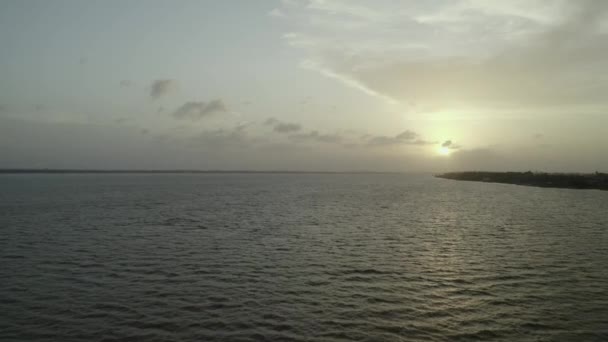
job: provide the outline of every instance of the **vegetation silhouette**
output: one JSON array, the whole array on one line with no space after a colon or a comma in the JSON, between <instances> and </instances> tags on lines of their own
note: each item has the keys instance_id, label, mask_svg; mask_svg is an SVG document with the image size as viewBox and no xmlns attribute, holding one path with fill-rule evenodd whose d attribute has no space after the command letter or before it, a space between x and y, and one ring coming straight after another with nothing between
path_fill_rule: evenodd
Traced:
<instances>
[{"instance_id":1,"label":"vegetation silhouette","mask_svg":"<svg viewBox=\"0 0 608 342\"><path fill-rule=\"evenodd\" d=\"M496 172L469 171L465 172L450 172L436 175L435 177L455 180L513 184L528 186L556 188L581 189L591 189L608 190L608 174L597 172L589 174L577 173L554 173L534 172L530 171L524 172Z\"/></svg>"}]
</instances>

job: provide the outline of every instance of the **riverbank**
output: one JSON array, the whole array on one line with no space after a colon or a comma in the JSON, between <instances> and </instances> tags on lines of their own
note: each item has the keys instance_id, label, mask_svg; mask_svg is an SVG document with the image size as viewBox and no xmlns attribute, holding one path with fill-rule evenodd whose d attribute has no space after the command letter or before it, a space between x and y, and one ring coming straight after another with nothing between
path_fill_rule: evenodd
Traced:
<instances>
[{"instance_id":1,"label":"riverbank","mask_svg":"<svg viewBox=\"0 0 608 342\"><path fill-rule=\"evenodd\" d=\"M471 181L512 184L528 186L576 189L591 189L608 190L608 173L579 174L569 173L552 173L522 172L480 172L472 171L470 172L452 172L436 175L436 177L440 178L464 181Z\"/></svg>"}]
</instances>

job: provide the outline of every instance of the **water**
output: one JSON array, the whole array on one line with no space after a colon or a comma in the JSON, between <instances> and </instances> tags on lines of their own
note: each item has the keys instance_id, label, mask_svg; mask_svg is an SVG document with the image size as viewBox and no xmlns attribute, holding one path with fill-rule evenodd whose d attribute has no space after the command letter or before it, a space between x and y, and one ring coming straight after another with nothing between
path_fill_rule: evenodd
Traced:
<instances>
[{"instance_id":1,"label":"water","mask_svg":"<svg viewBox=\"0 0 608 342\"><path fill-rule=\"evenodd\" d=\"M191 175L0 175L0 339L8 341L531 341L608 341L608 192L538 188L442 180L423 175L203 174Z\"/></svg>"}]
</instances>

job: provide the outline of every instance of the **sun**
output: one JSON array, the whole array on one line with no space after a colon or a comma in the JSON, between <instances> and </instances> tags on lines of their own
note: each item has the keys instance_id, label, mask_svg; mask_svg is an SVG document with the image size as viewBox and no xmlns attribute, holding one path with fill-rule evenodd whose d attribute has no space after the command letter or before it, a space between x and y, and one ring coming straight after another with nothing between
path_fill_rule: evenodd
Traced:
<instances>
[{"instance_id":1,"label":"sun","mask_svg":"<svg viewBox=\"0 0 608 342\"><path fill-rule=\"evenodd\" d=\"M441 146L437 151L439 155L443 156L447 156L450 155L451 151L448 147Z\"/></svg>"}]
</instances>

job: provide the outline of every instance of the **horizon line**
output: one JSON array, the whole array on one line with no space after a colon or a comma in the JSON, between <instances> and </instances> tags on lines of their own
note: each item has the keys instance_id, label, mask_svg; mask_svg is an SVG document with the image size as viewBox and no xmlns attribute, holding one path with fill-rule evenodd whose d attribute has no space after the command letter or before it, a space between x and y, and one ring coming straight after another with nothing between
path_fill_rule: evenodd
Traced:
<instances>
[{"instance_id":1,"label":"horizon line","mask_svg":"<svg viewBox=\"0 0 608 342\"><path fill-rule=\"evenodd\" d=\"M346 171L298 170L245 170L236 169L232 170L214 169L205 170L199 169L90 169L68 168L64 169L58 168L0 168L0 174L55 174L68 173L93 174L97 173L100 174L141 173L164 174L174 173L191 174L205 173L209 174L214 173L246 173L285 174L393 174L416 173L433 173L431 172L418 172L396 171L369 171L365 170L355 171L356 170Z\"/></svg>"}]
</instances>

